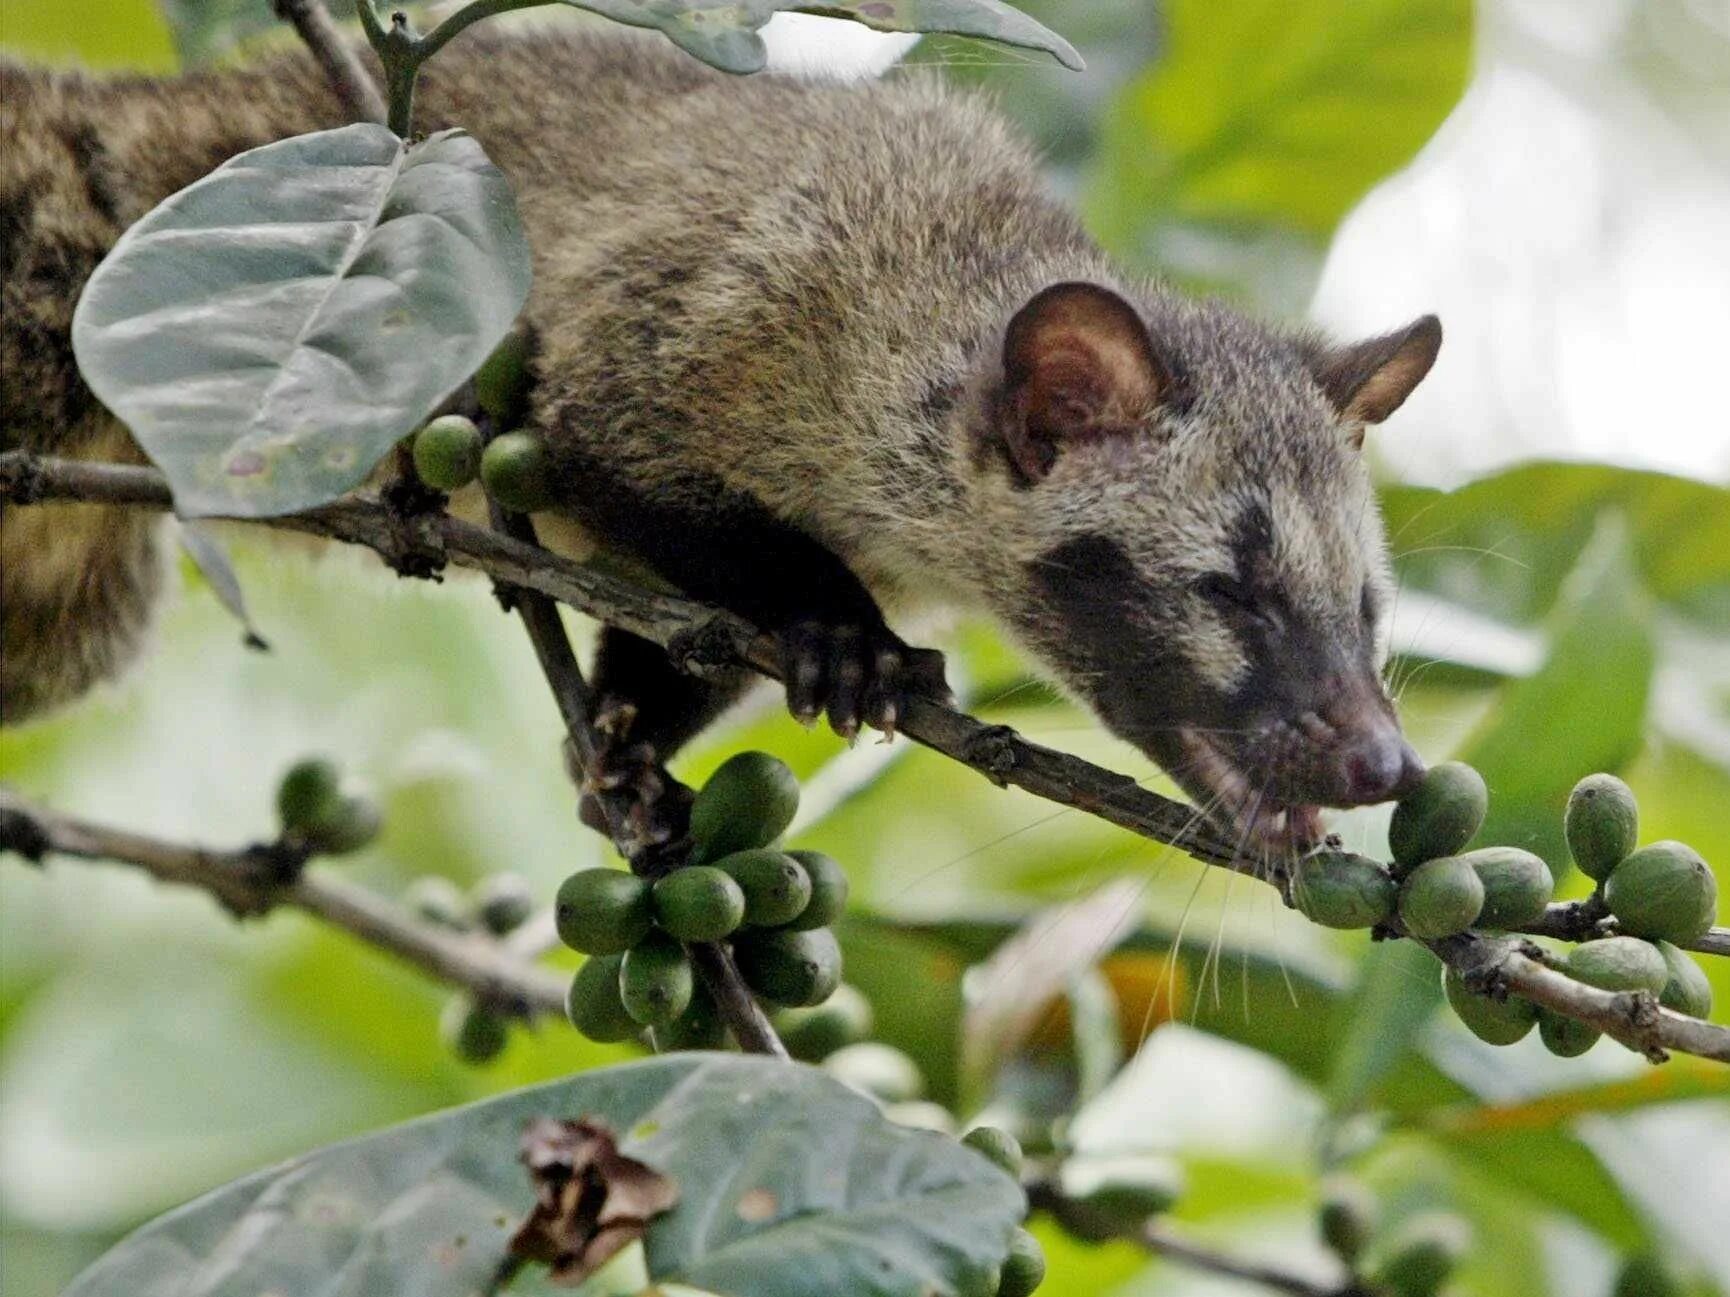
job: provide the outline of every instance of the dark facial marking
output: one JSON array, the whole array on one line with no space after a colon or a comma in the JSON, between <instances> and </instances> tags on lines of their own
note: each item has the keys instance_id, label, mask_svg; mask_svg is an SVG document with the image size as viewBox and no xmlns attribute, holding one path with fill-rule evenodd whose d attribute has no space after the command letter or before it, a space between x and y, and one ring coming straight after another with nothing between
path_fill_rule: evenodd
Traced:
<instances>
[{"instance_id":1,"label":"dark facial marking","mask_svg":"<svg viewBox=\"0 0 1730 1297\"><path fill-rule=\"evenodd\" d=\"M1033 584L1059 612L1066 626L1090 647L1122 641L1130 635L1129 615L1137 603L1152 597L1123 548L1115 540L1097 534L1078 537L1045 552L1029 566Z\"/></svg>"}]
</instances>

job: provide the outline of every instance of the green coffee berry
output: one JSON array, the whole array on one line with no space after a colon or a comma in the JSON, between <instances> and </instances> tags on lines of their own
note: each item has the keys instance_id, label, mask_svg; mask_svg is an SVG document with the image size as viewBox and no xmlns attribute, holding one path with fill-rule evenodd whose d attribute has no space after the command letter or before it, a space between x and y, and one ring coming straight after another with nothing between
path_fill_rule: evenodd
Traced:
<instances>
[{"instance_id":1,"label":"green coffee berry","mask_svg":"<svg viewBox=\"0 0 1730 1297\"><path fill-rule=\"evenodd\" d=\"M504 1050L508 1039L508 1027L503 1019L465 996L456 996L447 1002L440 1020L441 1035L447 1047L459 1058L466 1062L480 1064L492 1061Z\"/></svg>"},{"instance_id":2,"label":"green coffee berry","mask_svg":"<svg viewBox=\"0 0 1730 1297\"><path fill-rule=\"evenodd\" d=\"M621 997L621 969L624 955L616 953L591 957L576 973L567 992L566 1014L573 1026L589 1039L604 1043L624 1041L636 1037L641 1031L640 1024L627 1013Z\"/></svg>"},{"instance_id":3,"label":"green coffee berry","mask_svg":"<svg viewBox=\"0 0 1730 1297\"><path fill-rule=\"evenodd\" d=\"M481 458L480 475L485 491L504 509L518 513L532 513L547 507L554 498L551 467L545 443L537 436L523 431L513 431L498 437L486 446Z\"/></svg>"},{"instance_id":4,"label":"green coffee berry","mask_svg":"<svg viewBox=\"0 0 1730 1297\"><path fill-rule=\"evenodd\" d=\"M1047 1272L1047 1263L1042 1247L1034 1236L1025 1229L1017 1228L1011 1235L1009 1251L1000 1269L997 1297L1030 1297L1043 1282Z\"/></svg>"},{"instance_id":5,"label":"green coffee berry","mask_svg":"<svg viewBox=\"0 0 1730 1297\"><path fill-rule=\"evenodd\" d=\"M820 1005L803 1008L784 1009L775 1015L775 1025L783 1043L794 1058L809 1062L819 1062L839 1049L868 1037L874 1025L874 1012L863 994L851 985L843 983Z\"/></svg>"},{"instance_id":6,"label":"green coffee berry","mask_svg":"<svg viewBox=\"0 0 1730 1297\"><path fill-rule=\"evenodd\" d=\"M481 882L475 893L475 913L483 928L496 935L504 935L521 926L533 914L535 901L532 887L523 876L507 871L490 876Z\"/></svg>"},{"instance_id":7,"label":"green coffee berry","mask_svg":"<svg viewBox=\"0 0 1730 1297\"><path fill-rule=\"evenodd\" d=\"M1374 1228L1376 1217L1376 1204L1367 1187L1358 1180L1336 1175L1323 1182L1318 1213L1319 1232L1325 1244L1340 1258L1350 1264L1361 1254Z\"/></svg>"},{"instance_id":8,"label":"green coffee berry","mask_svg":"<svg viewBox=\"0 0 1730 1297\"><path fill-rule=\"evenodd\" d=\"M1649 942L1632 937L1618 936L1588 942L1574 947L1567 956L1566 971L1577 980L1606 991L1625 992L1644 990L1656 995L1663 991L1670 976L1669 967L1659 949Z\"/></svg>"},{"instance_id":9,"label":"green coffee berry","mask_svg":"<svg viewBox=\"0 0 1730 1297\"><path fill-rule=\"evenodd\" d=\"M1657 1257L1649 1254L1630 1257L1623 1265L1616 1278L1611 1297L1683 1297L1684 1289L1669 1266Z\"/></svg>"},{"instance_id":10,"label":"green coffee berry","mask_svg":"<svg viewBox=\"0 0 1730 1297\"><path fill-rule=\"evenodd\" d=\"M728 1038L726 1025L709 993L700 985L695 988L690 1005L674 1021L655 1029L656 1042L662 1051L679 1050L718 1050L725 1046Z\"/></svg>"},{"instance_id":11,"label":"green coffee berry","mask_svg":"<svg viewBox=\"0 0 1730 1297\"><path fill-rule=\"evenodd\" d=\"M621 954L638 943L651 931L653 916L651 889L646 881L622 870L595 868L573 873L560 887L555 897L554 918L559 938L569 947L593 955Z\"/></svg>"},{"instance_id":12,"label":"green coffee berry","mask_svg":"<svg viewBox=\"0 0 1730 1297\"><path fill-rule=\"evenodd\" d=\"M1486 897L1484 884L1469 862L1458 856L1444 856L1419 863L1400 883L1398 905L1401 920L1408 933L1417 938L1434 939L1455 935L1469 928L1483 909Z\"/></svg>"},{"instance_id":13,"label":"green coffee berry","mask_svg":"<svg viewBox=\"0 0 1730 1297\"><path fill-rule=\"evenodd\" d=\"M924 1079L916 1063L903 1052L885 1044L867 1041L847 1046L837 1051L823 1062L823 1069L849 1086L885 1104L910 1102L921 1097L925 1087Z\"/></svg>"},{"instance_id":14,"label":"green coffee berry","mask_svg":"<svg viewBox=\"0 0 1730 1297\"><path fill-rule=\"evenodd\" d=\"M997 1127L981 1125L971 1129L961 1139L962 1143L992 1161L1013 1178L1019 1179L1022 1172L1024 1159L1022 1148L1014 1136L1008 1132Z\"/></svg>"},{"instance_id":15,"label":"green coffee berry","mask_svg":"<svg viewBox=\"0 0 1730 1297\"><path fill-rule=\"evenodd\" d=\"M1565 836L1573 859L1583 874L1602 883L1620 862L1634 850L1637 842L1638 812L1634 795L1623 781L1610 774L1598 773L1581 780L1570 793L1564 817Z\"/></svg>"},{"instance_id":16,"label":"green coffee berry","mask_svg":"<svg viewBox=\"0 0 1730 1297\"><path fill-rule=\"evenodd\" d=\"M620 996L627 1013L636 1021L646 1026L656 1026L672 1022L690 1006L694 991L694 972L688 957L678 942L663 934L653 932L624 954L620 974Z\"/></svg>"},{"instance_id":17,"label":"green coffee berry","mask_svg":"<svg viewBox=\"0 0 1730 1297\"><path fill-rule=\"evenodd\" d=\"M734 953L741 973L752 989L769 1001L790 1006L811 1006L827 1000L840 984L842 956L833 933L826 928L803 933L784 929L747 934L736 942Z\"/></svg>"},{"instance_id":18,"label":"green coffee berry","mask_svg":"<svg viewBox=\"0 0 1730 1297\"><path fill-rule=\"evenodd\" d=\"M721 765L698 792L691 807L690 830L699 864L742 851L769 845L789 826L797 810L799 792L797 780L786 764L764 752L750 751L737 754Z\"/></svg>"},{"instance_id":19,"label":"green coffee berry","mask_svg":"<svg viewBox=\"0 0 1730 1297\"><path fill-rule=\"evenodd\" d=\"M1347 929L1372 927L1389 919L1395 910L1397 890L1394 880L1378 862L1359 856L1341 852L1322 852L1299 860L1292 879L1292 896L1297 908L1313 921L1329 928Z\"/></svg>"},{"instance_id":20,"label":"green coffee berry","mask_svg":"<svg viewBox=\"0 0 1730 1297\"><path fill-rule=\"evenodd\" d=\"M342 799L340 773L334 763L324 758L306 758L295 763L283 775L277 791L277 809L280 822L285 831L296 832L324 820L334 813Z\"/></svg>"},{"instance_id":21,"label":"green coffee berry","mask_svg":"<svg viewBox=\"0 0 1730 1297\"><path fill-rule=\"evenodd\" d=\"M1540 1006L1538 1014L1539 1034L1543 1044L1551 1053L1564 1058L1576 1057L1585 1053L1595 1044L1602 1034L1599 1030L1577 1020Z\"/></svg>"},{"instance_id":22,"label":"green coffee berry","mask_svg":"<svg viewBox=\"0 0 1730 1297\"><path fill-rule=\"evenodd\" d=\"M1669 942L1657 941L1656 946L1665 961L1668 972L1666 984L1660 994L1660 1003L1665 1007L1688 1016L1704 1019L1710 1015L1714 998L1712 985L1698 963L1685 952Z\"/></svg>"},{"instance_id":23,"label":"green coffee berry","mask_svg":"<svg viewBox=\"0 0 1730 1297\"><path fill-rule=\"evenodd\" d=\"M525 415L528 384L526 369L528 342L522 332L512 332L497 346L473 378L477 404L494 420L495 426L511 426Z\"/></svg>"},{"instance_id":24,"label":"green coffee berry","mask_svg":"<svg viewBox=\"0 0 1730 1297\"><path fill-rule=\"evenodd\" d=\"M363 848L376 839L382 827L381 815L377 805L365 796L343 796L318 819L304 824L298 831L299 839L316 852L333 855L348 854Z\"/></svg>"},{"instance_id":25,"label":"green coffee berry","mask_svg":"<svg viewBox=\"0 0 1730 1297\"><path fill-rule=\"evenodd\" d=\"M1453 855L1462 850L1481 827L1488 810L1488 790L1480 774L1468 765L1450 760L1430 768L1420 785L1398 801L1389 824L1389 845L1394 861L1403 871L1432 858Z\"/></svg>"},{"instance_id":26,"label":"green coffee berry","mask_svg":"<svg viewBox=\"0 0 1730 1297\"><path fill-rule=\"evenodd\" d=\"M432 420L414 436L412 454L416 472L425 484L438 490L452 492L467 486L475 480L480 468L484 442L481 431L472 420L461 415L451 414Z\"/></svg>"},{"instance_id":27,"label":"green coffee berry","mask_svg":"<svg viewBox=\"0 0 1730 1297\"><path fill-rule=\"evenodd\" d=\"M664 877L652 888L655 916L661 927L677 940L698 942L719 940L730 935L742 925L746 911L746 898L738 882L723 870L709 866L687 866Z\"/></svg>"},{"instance_id":28,"label":"green coffee berry","mask_svg":"<svg viewBox=\"0 0 1730 1297\"><path fill-rule=\"evenodd\" d=\"M1433 1297L1470 1249L1472 1233L1467 1221L1450 1213L1428 1213L1405 1221L1377 1250L1379 1254L1368 1269L1369 1277L1395 1297Z\"/></svg>"},{"instance_id":29,"label":"green coffee berry","mask_svg":"<svg viewBox=\"0 0 1730 1297\"><path fill-rule=\"evenodd\" d=\"M1511 1045L1529 1033L1537 1019L1537 1006L1519 997L1510 995L1503 999L1478 994L1468 989L1452 967L1444 969L1443 984L1447 999L1456 1015L1472 1033L1488 1043L1499 1045Z\"/></svg>"},{"instance_id":30,"label":"green coffee berry","mask_svg":"<svg viewBox=\"0 0 1730 1297\"><path fill-rule=\"evenodd\" d=\"M1700 855L1682 842L1660 841L1631 853L1615 867L1604 887L1604 898L1623 932L1638 936L1681 943L1695 940L1711 927L1716 914L1717 884L1715 876Z\"/></svg>"},{"instance_id":31,"label":"green coffee berry","mask_svg":"<svg viewBox=\"0 0 1730 1297\"><path fill-rule=\"evenodd\" d=\"M811 885L811 896L803 911L784 926L797 930L807 930L829 926L842 917L846 904L849 888L848 878L839 863L824 853L807 850L797 850L786 853L804 868Z\"/></svg>"},{"instance_id":32,"label":"green coffee berry","mask_svg":"<svg viewBox=\"0 0 1730 1297\"><path fill-rule=\"evenodd\" d=\"M1506 931L1534 921L1542 916L1554 892L1554 880L1545 862L1533 853L1514 847L1489 847L1468 852L1458 858L1467 862L1477 873L1484 887L1485 899L1475 925L1483 928Z\"/></svg>"},{"instance_id":33,"label":"green coffee berry","mask_svg":"<svg viewBox=\"0 0 1730 1297\"><path fill-rule=\"evenodd\" d=\"M419 917L427 922L456 930L466 929L469 925L467 901L460 889L448 878L429 875L415 879L404 893L404 902Z\"/></svg>"},{"instance_id":34,"label":"green coffee berry","mask_svg":"<svg viewBox=\"0 0 1730 1297\"><path fill-rule=\"evenodd\" d=\"M1156 1155L1119 1155L1073 1158L1064 1163L1060 1172L1061 1189L1070 1206L1065 1215L1065 1226L1085 1240L1096 1241L1129 1234L1153 1216L1169 1210L1181 1196L1185 1182L1181 1166L1172 1158Z\"/></svg>"},{"instance_id":35,"label":"green coffee berry","mask_svg":"<svg viewBox=\"0 0 1730 1297\"><path fill-rule=\"evenodd\" d=\"M966 1271L959 1277L954 1291L956 1297L997 1297L1001 1284L1001 1267L995 1264L988 1264L982 1267Z\"/></svg>"},{"instance_id":36,"label":"green coffee berry","mask_svg":"<svg viewBox=\"0 0 1730 1297\"><path fill-rule=\"evenodd\" d=\"M742 890L745 903L745 922L757 927L776 927L790 924L801 916L809 904L812 894L811 879L804 866L788 854L769 848L755 848L732 853L715 861L716 867L730 875Z\"/></svg>"}]
</instances>

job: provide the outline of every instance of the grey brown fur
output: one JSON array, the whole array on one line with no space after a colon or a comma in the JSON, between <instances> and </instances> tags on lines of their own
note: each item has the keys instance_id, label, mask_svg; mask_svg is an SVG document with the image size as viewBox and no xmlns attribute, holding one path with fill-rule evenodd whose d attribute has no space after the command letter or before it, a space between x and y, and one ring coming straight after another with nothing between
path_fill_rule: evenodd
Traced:
<instances>
[{"instance_id":1,"label":"grey brown fur","mask_svg":"<svg viewBox=\"0 0 1730 1297\"><path fill-rule=\"evenodd\" d=\"M1346 352L1123 275L1043 186L1034 156L986 105L913 75L855 87L713 73L653 37L467 36L429 66L417 107L421 129L463 124L514 181L537 264L528 320L537 344L532 416L558 461L564 514L701 596L725 602L786 636L814 622L862 640L864 659L824 640L815 649L833 678L894 661L901 644L874 611L937 603L993 613L1117 730L1163 761L1197 796L1223 802L1257 836L1308 834L1301 804L1383 796L1411 773L1376 677L1387 576L1381 527L1356 442L1410 390L1434 358L1434 321ZM106 457L136 453L75 377L67 330L77 288L127 222L237 150L338 122L341 112L308 59L286 58L250 69L167 82L110 82L0 68L0 241L4 248L6 442ZM2 715L15 720L79 692L120 665L139 637L156 581L150 529L132 519L56 506L5 514ZM893 723L894 688L854 678L851 713ZM1024 362L1006 362L1005 338L1026 339ZM62 660L54 644L98 644ZM1028 306L1043 289L1066 284L1045 306Z\"/></svg>"}]
</instances>

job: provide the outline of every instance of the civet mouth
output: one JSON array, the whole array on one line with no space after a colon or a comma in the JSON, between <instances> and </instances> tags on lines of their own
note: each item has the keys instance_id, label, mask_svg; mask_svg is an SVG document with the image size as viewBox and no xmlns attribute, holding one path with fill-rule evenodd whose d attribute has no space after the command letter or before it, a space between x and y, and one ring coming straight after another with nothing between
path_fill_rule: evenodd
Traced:
<instances>
[{"instance_id":1,"label":"civet mouth","mask_svg":"<svg viewBox=\"0 0 1730 1297\"><path fill-rule=\"evenodd\" d=\"M1192 795L1207 818L1231 835L1242 854L1284 856L1310 849L1322 841L1324 834L1319 805L1282 801L1245 774L1228 748L1214 736L1196 729L1185 728L1178 731L1183 753L1183 768L1172 773Z\"/></svg>"}]
</instances>

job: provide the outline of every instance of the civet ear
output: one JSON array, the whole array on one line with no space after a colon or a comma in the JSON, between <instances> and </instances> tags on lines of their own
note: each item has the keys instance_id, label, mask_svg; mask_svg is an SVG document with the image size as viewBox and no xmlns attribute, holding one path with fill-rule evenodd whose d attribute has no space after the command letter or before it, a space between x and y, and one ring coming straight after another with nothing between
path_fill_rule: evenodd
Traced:
<instances>
[{"instance_id":1,"label":"civet ear","mask_svg":"<svg viewBox=\"0 0 1730 1297\"><path fill-rule=\"evenodd\" d=\"M1103 287L1083 282L1064 282L1042 289L1017 312L1006 330L1002 359L1005 387L996 433L1017 477L1029 484L1044 480L1066 450L1075 445L1133 433L1172 389L1172 380L1139 313L1119 295Z\"/></svg>"},{"instance_id":2,"label":"civet ear","mask_svg":"<svg viewBox=\"0 0 1730 1297\"><path fill-rule=\"evenodd\" d=\"M1311 368L1316 381L1345 421L1354 426L1354 440L1361 445L1364 425L1380 423L1394 412L1429 372L1437 356L1443 335L1439 321L1434 315L1425 315L1402 329L1355 344L1319 351L1312 357Z\"/></svg>"}]
</instances>

